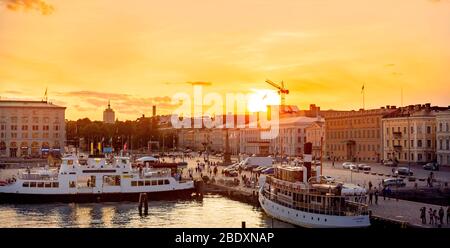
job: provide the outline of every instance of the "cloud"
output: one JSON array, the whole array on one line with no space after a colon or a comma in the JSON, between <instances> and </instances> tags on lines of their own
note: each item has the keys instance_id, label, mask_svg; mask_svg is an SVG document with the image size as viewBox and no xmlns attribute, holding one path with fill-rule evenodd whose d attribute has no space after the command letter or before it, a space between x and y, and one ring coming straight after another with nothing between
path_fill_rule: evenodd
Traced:
<instances>
[{"instance_id":1,"label":"cloud","mask_svg":"<svg viewBox=\"0 0 450 248\"><path fill-rule=\"evenodd\" d=\"M31 10L35 10L39 11L43 15L47 15L51 14L54 10L54 9L53 5L49 4L42 0L0 0L0 4L4 4L6 8L13 11L24 10L26 11Z\"/></svg>"},{"instance_id":2,"label":"cloud","mask_svg":"<svg viewBox=\"0 0 450 248\"><path fill-rule=\"evenodd\" d=\"M55 93L59 96L69 98L73 98L72 102L77 100L77 104L67 107L70 108L72 107L79 112L88 112L96 110L98 111L99 108L106 107L109 101L111 101L111 107L117 112L121 114L133 115L133 114L137 116L145 112L150 112L152 106L156 105L158 109L162 109L170 111L179 106L179 104L171 104L171 97L167 96L145 97L140 97L127 94L122 94L102 92L92 91L72 91L68 92L61 92Z\"/></svg>"}]
</instances>

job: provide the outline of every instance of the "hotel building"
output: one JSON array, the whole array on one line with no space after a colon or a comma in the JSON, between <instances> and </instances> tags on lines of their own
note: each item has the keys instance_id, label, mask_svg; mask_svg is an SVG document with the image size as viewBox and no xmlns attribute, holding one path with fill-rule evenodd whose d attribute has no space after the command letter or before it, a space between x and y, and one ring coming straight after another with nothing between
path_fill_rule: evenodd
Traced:
<instances>
[{"instance_id":1,"label":"hotel building","mask_svg":"<svg viewBox=\"0 0 450 248\"><path fill-rule=\"evenodd\" d=\"M0 156L5 157L14 157L29 156L38 157L42 155L46 155L51 151L59 151L64 148L66 139L65 130L65 107L55 105L46 101L27 101L5 100L0 100Z\"/></svg>"}]
</instances>

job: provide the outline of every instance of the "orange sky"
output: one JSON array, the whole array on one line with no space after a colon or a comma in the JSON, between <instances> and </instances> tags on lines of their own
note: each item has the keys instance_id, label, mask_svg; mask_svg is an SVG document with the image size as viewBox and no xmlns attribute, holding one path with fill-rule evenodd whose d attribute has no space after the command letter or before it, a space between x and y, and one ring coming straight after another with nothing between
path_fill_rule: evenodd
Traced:
<instances>
[{"instance_id":1,"label":"orange sky","mask_svg":"<svg viewBox=\"0 0 450 248\"><path fill-rule=\"evenodd\" d=\"M383 0L371 1L349 0L190 0L162 0L158 1L140 0L117 1L103 0L45 0L52 8L44 12L32 8L28 9L7 7L10 0L0 0L0 95L2 99L9 98L40 99L48 85L50 101L67 106L66 116L70 119L85 117L100 119L109 99L119 119L134 119L143 114L150 115L152 104L158 104L166 114L171 108L169 98L179 91L191 93L191 86L185 82L204 81L213 83L204 90L222 93L264 88L271 88L263 82L268 78L276 82L284 80L291 92L286 101L305 109L311 103L316 103L324 109L357 109L362 106L361 87L364 81L366 89L366 109L386 105L401 105L400 91L403 86L404 104L431 102L435 105L449 106L450 88L449 70L450 60L450 0ZM21 0L25 3L39 2L39 0Z\"/></svg>"}]
</instances>

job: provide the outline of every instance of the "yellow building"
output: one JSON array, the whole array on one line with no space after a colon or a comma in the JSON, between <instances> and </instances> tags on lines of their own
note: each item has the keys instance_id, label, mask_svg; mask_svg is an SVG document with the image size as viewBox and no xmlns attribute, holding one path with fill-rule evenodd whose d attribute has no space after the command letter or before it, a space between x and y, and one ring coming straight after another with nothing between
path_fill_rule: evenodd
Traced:
<instances>
[{"instance_id":1,"label":"yellow building","mask_svg":"<svg viewBox=\"0 0 450 248\"><path fill-rule=\"evenodd\" d=\"M377 109L365 110L361 109L358 111L353 110L349 111L330 112L325 115L326 151L326 156L338 160L379 162L382 157L382 137L381 122L382 118L390 113L397 111L396 106L387 106Z\"/></svg>"},{"instance_id":2,"label":"yellow building","mask_svg":"<svg viewBox=\"0 0 450 248\"><path fill-rule=\"evenodd\" d=\"M437 149L436 147L437 153L437 160L438 164L443 165L450 166L450 110L446 110L448 111L443 111L436 114L436 125L437 129L436 131Z\"/></svg>"}]
</instances>

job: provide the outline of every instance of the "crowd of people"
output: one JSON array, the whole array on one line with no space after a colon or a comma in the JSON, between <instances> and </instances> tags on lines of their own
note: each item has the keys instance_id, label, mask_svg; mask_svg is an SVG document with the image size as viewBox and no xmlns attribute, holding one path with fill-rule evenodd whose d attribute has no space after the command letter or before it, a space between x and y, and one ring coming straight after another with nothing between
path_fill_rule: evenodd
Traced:
<instances>
[{"instance_id":1,"label":"crowd of people","mask_svg":"<svg viewBox=\"0 0 450 248\"><path fill-rule=\"evenodd\" d=\"M445 212L443 207L442 206L438 209L440 210L429 208L428 211L429 220L428 224L434 226L441 226L445 224L444 220ZM427 217L426 219L427 213L427 208L423 206L420 210L420 217L422 221L422 224L427 224ZM447 207L446 216L446 223L448 226L450 219L450 207Z\"/></svg>"}]
</instances>

